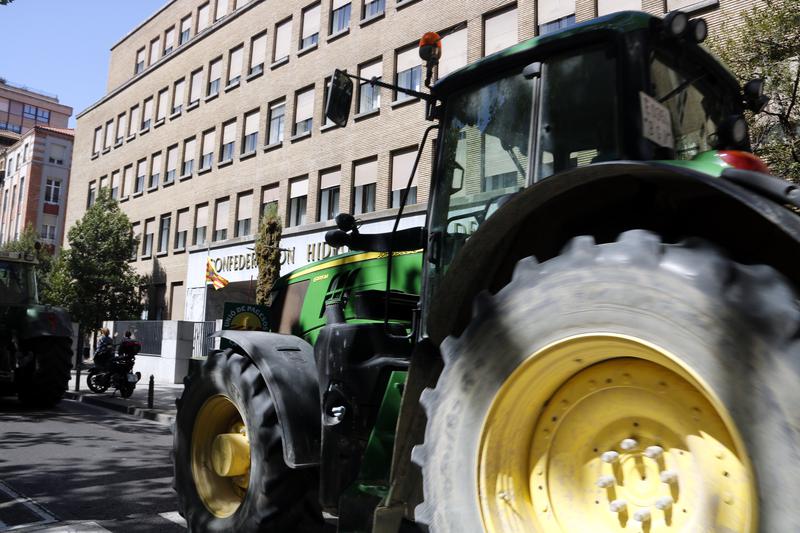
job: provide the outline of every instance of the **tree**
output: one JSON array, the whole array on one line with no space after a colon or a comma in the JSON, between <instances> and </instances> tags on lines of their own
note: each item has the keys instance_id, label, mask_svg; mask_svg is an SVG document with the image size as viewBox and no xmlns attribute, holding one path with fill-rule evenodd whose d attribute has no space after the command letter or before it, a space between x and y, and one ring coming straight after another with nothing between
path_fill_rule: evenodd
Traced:
<instances>
[{"instance_id":1,"label":"tree","mask_svg":"<svg viewBox=\"0 0 800 533\"><path fill-rule=\"evenodd\" d=\"M774 173L800 184L800 57L800 9L797 0L764 0L742 15L742 19L731 26L724 27L720 35L709 43L713 51L718 54L742 83L757 78L763 78L765 82L765 94L771 97L771 101L762 113L755 115L748 113L751 141L755 153L764 159Z\"/></svg>"},{"instance_id":2,"label":"tree","mask_svg":"<svg viewBox=\"0 0 800 533\"><path fill-rule=\"evenodd\" d=\"M282 233L282 224L275 205L270 203L267 207L261 220L257 239L255 245L255 253L259 268L256 292L256 303L263 305L271 304L269 295L274 284L280 276L280 241Z\"/></svg>"},{"instance_id":3,"label":"tree","mask_svg":"<svg viewBox=\"0 0 800 533\"><path fill-rule=\"evenodd\" d=\"M14 1L12 0L0 0L0 5L5 5L9 4Z\"/></svg>"},{"instance_id":4,"label":"tree","mask_svg":"<svg viewBox=\"0 0 800 533\"><path fill-rule=\"evenodd\" d=\"M141 279L129 263L131 252L138 243L133 236L129 219L119 208L107 189L102 189L94 203L68 233L69 248L64 249L54 264L46 297L51 301L68 309L73 319L78 322L83 330L94 330L100 327L104 320L120 320L136 318L141 311L139 288Z\"/></svg>"},{"instance_id":5,"label":"tree","mask_svg":"<svg viewBox=\"0 0 800 533\"><path fill-rule=\"evenodd\" d=\"M39 242L39 237L32 225L28 224L25 228L17 240L7 242L0 247L4 251L17 252L34 256L38 262L36 269L36 276L38 289L42 303L50 303L44 296L48 289L50 274L53 262L53 249L49 246L42 246Z\"/></svg>"}]
</instances>

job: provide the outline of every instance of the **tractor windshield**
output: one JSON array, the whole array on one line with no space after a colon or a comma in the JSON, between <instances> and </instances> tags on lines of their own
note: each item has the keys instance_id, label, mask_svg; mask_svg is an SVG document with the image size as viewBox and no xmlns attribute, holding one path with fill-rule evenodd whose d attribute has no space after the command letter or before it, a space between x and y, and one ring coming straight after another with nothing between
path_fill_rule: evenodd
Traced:
<instances>
[{"instance_id":1,"label":"tractor windshield","mask_svg":"<svg viewBox=\"0 0 800 533\"><path fill-rule=\"evenodd\" d=\"M7 305L14 305L36 303L36 288L34 272L32 265L24 263L0 260L0 304Z\"/></svg>"}]
</instances>

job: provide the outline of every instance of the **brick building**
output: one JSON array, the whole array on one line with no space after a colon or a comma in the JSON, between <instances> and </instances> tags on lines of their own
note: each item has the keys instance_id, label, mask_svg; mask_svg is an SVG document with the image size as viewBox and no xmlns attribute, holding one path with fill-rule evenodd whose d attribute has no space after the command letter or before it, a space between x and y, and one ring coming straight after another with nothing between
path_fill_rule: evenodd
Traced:
<instances>
[{"instance_id":1,"label":"brick building","mask_svg":"<svg viewBox=\"0 0 800 533\"><path fill-rule=\"evenodd\" d=\"M59 103L57 97L20 85L15 84L0 78L0 150L17 142L23 134L35 125L48 126L56 128L67 128L69 118L72 114L72 108Z\"/></svg>"},{"instance_id":2,"label":"brick building","mask_svg":"<svg viewBox=\"0 0 800 533\"><path fill-rule=\"evenodd\" d=\"M323 113L327 79L336 68L417 88L423 75L415 44L423 33L434 30L445 36L439 76L522 40L619 9L641 9L659 15L675 8L706 16L713 29L751 3L738 0L446 0L290 0L279 2L259 0L172 0L112 47L106 96L78 116L75 149L76 177L69 193L68 226L80 218L100 187L109 187L131 219L140 241L134 264L142 274L153 274L154 289L148 317L197 320L220 317L223 301L253 301L256 271L251 250L259 216L267 204L275 201L285 225L282 243L284 272L334 253L322 240L338 212L355 212L364 222L364 231L381 231L391 226L401 186L406 182L425 125L423 103L388 90L357 86L352 119L345 129L326 122ZM416 187L404 226L423 224L432 156L428 145L421 160ZM206 290L204 275L207 256L232 283L218 294Z\"/></svg>"}]
</instances>

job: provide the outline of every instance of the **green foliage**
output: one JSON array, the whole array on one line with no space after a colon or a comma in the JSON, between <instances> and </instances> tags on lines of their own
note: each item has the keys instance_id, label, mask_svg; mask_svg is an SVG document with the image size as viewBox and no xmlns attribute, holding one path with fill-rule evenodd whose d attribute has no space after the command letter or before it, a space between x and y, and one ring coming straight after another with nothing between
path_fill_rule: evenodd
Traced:
<instances>
[{"instance_id":1,"label":"green foliage","mask_svg":"<svg viewBox=\"0 0 800 533\"><path fill-rule=\"evenodd\" d=\"M0 0L0 5L6 5L14 1L15 0Z\"/></svg>"},{"instance_id":2,"label":"green foliage","mask_svg":"<svg viewBox=\"0 0 800 533\"><path fill-rule=\"evenodd\" d=\"M17 240L7 242L0 247L0 250L29 254L33 256L37 259L38 263L36 270L37 285L39 290L40 300L44 303L51 303L42 296L47 292L49 283L49 278L53 262L53 256L52 247L44 245L37 248L36 244L39 240L39 236L36 232L32 225L28 224L25 228Z\"/></svg>"},{"instance_id":3,"label":"green foliage","mask_svg":"<svg viewBox=\"0 0 800 533\"><path fill-rule=\"evenodd\" d=\"M141 311L139 288L141 279L129 263L131 252L137 243L132 234L130 221L111 197L108 189L102 189L93 205L87 211L83 218L72 227L68 234L69 248L62 251L53 267L46 297L50 301L67 308L73 319L89 330L99 328L103 320L123 320L136 318Z\"/></svg>"},{"instance_id":4,"label":"green foliage","mask_svg":"<svg viewBox=\"0 0 800 533\"><path fill-rule=\"evenodd\" d=\"M261 220L258 234L255 245L255 254L257 258L259 270L256 291L256 302L261 305L270 305L270 291L280 275L280 250L279 246L282 233L282 224L275 205L271 204L267 208Z\"/></svg>"},{"instance_id":5,"label":"green foliage","mask_svg":"<svg viewBox=\"0 0 800 533\"><path fill-rule=\"evenodd\" d=\"M763 78L765 82L765 94L771 97L771 102L761 114L748 116L752 146L755 152L767 162L772 172L800 184L800 73L800 6L797 0L765 0L743 14L741 19L726 25L718 37L709 43L710 47L726 64L742 83L755 78Z\"/></svg>"}]
</instances>

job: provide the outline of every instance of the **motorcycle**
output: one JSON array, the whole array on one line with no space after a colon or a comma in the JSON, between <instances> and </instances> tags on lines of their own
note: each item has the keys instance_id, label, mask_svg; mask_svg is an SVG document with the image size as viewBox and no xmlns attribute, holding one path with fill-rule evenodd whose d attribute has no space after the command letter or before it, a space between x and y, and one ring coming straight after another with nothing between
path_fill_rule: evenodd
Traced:
<instances>
[{"instance_id":1,"label":"motorcycle","mask_svg":"<svg viewBox=\"0 0 800 533\"><path fill-rule=\"evenodd\" d=\"M96 393L103 393L110 387L114 387L120 394L121 398L128 398L132 395L136 385L141 378L141 372L133 372L135 360L135 355L139 353L141 345L133 340L127 339L120 345L118 355L114 356L114 346L109 346L106 350L96 353L94 367L88 371L87 384L90 390Z\"/></svg>"}]
</instances>

